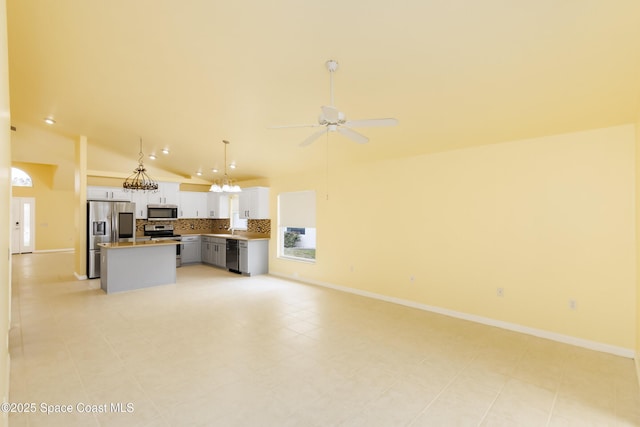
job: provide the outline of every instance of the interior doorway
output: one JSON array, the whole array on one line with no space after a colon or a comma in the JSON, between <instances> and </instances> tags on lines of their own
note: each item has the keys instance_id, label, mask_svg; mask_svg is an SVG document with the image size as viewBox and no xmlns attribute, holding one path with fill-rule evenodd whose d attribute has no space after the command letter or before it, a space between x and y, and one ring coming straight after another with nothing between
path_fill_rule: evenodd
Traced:
<instances>
[{"instance_id":1,"label":"interior doorway","mask_svg":"<svg viewBox=\"0 0 640 427\"><path fill-rule=\"evenodd\" d=\"M11 254L30 253L34 251L35 245L35 198L29 197L12 197L11 210L12 237L11 244Z\"/></svg>"}]
</instances>

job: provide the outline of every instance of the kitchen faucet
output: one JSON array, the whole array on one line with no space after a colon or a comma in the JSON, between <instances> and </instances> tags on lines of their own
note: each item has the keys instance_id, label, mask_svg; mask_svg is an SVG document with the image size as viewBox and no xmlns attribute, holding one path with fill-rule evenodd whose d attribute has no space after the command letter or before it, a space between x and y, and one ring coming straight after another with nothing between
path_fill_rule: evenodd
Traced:
<instances>
[{"instance_id":1,"label":"kitchen faucet","mask_svg":"<svg viewBox=\"0 0 640 427\"><path fill-rule=\"evenodd\" d=\"M233 226L230 226L227 230L227 231L231 231L231 235L234 235L235 228L234 230Z\"/></svg>"}]
</instances>

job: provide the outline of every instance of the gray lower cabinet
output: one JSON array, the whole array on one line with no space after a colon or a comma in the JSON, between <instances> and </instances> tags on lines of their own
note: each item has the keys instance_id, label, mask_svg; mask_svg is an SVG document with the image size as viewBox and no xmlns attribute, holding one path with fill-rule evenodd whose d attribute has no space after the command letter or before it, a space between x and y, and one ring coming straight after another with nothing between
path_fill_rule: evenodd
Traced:
<instances>
[{"instance_id":1,"label":"gray lower cabinet","mask_svg":"<svg viewBox=\"0 0 640 427\"><path fill-rule=\"evenodd\" d=\"M221 239L215 238L213 240L213 244L214 260L213 265L218 266L216 267L226 268L226 239L220 238Z\"/></svg>"},{"instance_id":2,"label":"gray lower cabinet","mask_svg":"<svg viewBox=\"0 0 640 427\"><path fill-rule=\"evenodd\" d=\"M239 241L239 269L241 273L247 275L264 274L268 273L268 240L256 240L242 241Z\"/></svg>"},{"instance_id":3,"label":"gray lower cabinet","mask_svg":"<svg viewBox=\"0 0 640 427\"><path fill-rule=\"evenodd\" d=\"M206 264L212 265L217 267L226 268L226 239L222 238L216 238L203 236L201 244L202 258L202 262Z\"/></svg>"},{"instance_id":4,"label":"gray lower cabinet","mask_svg":"<svg viewBox=\"0 0 640 427\"><path fill-rule=\"evenodd\" d=\"M202 262L201 240L200 236L183 236L181 246L181 260L182 264L198 263Z\"/></svg>"},{"instance_id":5,"label":"gray lower cabinet","mask_svg":"<svg viewBox=\"0 0 640 427\"><path fill-rule=\"evenodd\" d=\"M242 274L247 275L251 275L264 274L268 273L268 250L269 240L239 240L239 269ZM201 249L201 262L210 265L226 269L226 239L206 236L202 236L200 245ZM183 263L185 262L183 253Z\"/></svg>"},{"instance_id":6,"label":"gray lower cabinet","mask_svg":"<svg viewBox=\"0 0 640 427\"><path fill-rule=\"evenodd\" d=\"M212 246L211 239L210 237L202 237L201 246L201 254L202 252L201 258L202 262L206 264L213 264Z\"/></svg>"}]
</instances>

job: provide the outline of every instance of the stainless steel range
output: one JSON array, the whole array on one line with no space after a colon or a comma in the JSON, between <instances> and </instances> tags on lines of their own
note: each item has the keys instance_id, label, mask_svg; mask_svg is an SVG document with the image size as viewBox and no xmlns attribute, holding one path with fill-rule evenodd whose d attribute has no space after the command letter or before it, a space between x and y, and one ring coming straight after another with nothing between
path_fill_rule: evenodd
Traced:
<instances>
[{"instance_id":1,"label":"stainless steel range","mask_svg":"<svg viewBox=\"0 0 640 427\"><path fill-rule=\"evenodd\" d=\"M181 241L181 235L178 234L174 234L174 226L171 224L167 225L153 224L146 224L144 227L144 236L148 237L152 240L168 240ZM181 246L179 243L176 247L176 267L181 267Z\"/></svg>"}]
</instances>

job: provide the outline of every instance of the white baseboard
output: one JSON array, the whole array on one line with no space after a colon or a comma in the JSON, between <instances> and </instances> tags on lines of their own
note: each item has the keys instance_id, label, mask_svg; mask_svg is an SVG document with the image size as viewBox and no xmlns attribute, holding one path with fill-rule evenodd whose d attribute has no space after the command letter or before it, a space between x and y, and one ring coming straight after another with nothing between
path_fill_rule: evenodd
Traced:
<instances>
[{"instance_id":1,"label":"white baseboard","mask_svg":"<svg viewBox=\"0 0 640 427\"><path fill-rule=\"evenodd\" d=\"M62 249L57 249L41 250L37 250L32 253L44 253L63 252L73 252L76 250L73 248L60 248Z\"/></svg>"},{"instance_id":2,"label":"white baseboard","mask_svg":"<svg viewBox=\"0 0 640 427\"><path fill-rule=\"evenodd\" d=\"M268 274L286 279L319 286L380 300L461 319L522 333L546 339L619 356L634 359L636 355L634 350L593 341L529 327L517 324L443 308L419 303L412 301L347 287L319 281L305 279L271 271ZM636 358L636 365L640 363ZM637 368L640 376L640 367Z\"/></svg>"},{"instance_id":3,"label":"white baseboard","mask_svg":"<svg viewBox=\"0 0 640 427\"><path fill-rule=\"evenodd\" d=\"M76 272L74 272L74 276L75 276L77 280L88 280L88 276L86 275L81 275Z\"/></svg>"}]
</instances>

